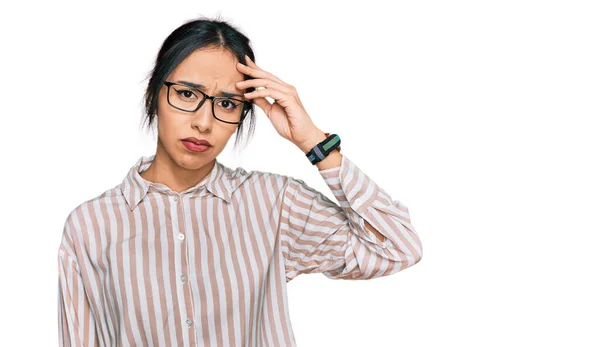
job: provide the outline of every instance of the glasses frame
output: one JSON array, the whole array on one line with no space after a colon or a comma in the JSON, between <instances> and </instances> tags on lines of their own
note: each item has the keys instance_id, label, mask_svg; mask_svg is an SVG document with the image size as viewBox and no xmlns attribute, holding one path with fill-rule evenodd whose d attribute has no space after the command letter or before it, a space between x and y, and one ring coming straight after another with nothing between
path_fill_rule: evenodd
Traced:
<instances>
[{"instance_id":1,"label":"glasses frame","mask_svg":"<svg viewBox=\"0 0 600 347\"><path fill-rule=\"evenodd\" d=\"M230 124L241 124L244 120L248 112L252 106L252 102L233 97L222 97L212 96L207 94L196 88L187 85L168 81L162 82L167 88L167 100L170 106L174 108L185 112L192 113L196 112L204 103L207 98L211 100L211 107L212 113L214 118L222 122ZM188 88L196 91L202 94L203 96L202 100L198 104L196 108L192 111L183 109L173 105L170 101L170 90L172 85L176 85ZM216 100L220 99L233 99L242 102L244 105L241 118L239 122L231 122L220 119L215 115L214 106Z\"/></svg>"}]
</instances>

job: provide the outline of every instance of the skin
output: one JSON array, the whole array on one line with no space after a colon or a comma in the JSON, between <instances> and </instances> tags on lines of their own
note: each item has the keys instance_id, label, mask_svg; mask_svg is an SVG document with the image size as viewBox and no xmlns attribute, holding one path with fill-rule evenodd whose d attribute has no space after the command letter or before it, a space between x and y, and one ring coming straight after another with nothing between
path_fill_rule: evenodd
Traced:
<instances>
[{"instance_id":1,"label":"skin","mask_svg":"<svg viewBox=\"0 0 600 347\"><path fill-rule=\"evenodd\" d=\"M213 96L222 91L238 94L244 94L243 98L253 102L262 109L279 135L295 144L304 154L326 138L325 133L315 126L302 104L295 88L259 67L246 56L245 64L240 63L232 53L220 47L205 47L192 53L181 62L168 77L167 81L175 81L182 80L202 84L208 88L203 92ZM171 107L167 101L167 86L162 86L159 95L157 123L158 136L156 156L149 168L140 174L146 180L165 185L175 192L181 192L201 182L212 170L215 159L225 147L231 137L236 131L237 125L222 122L214 118L208 100L194 113L184 112ZM190 152L180 141L188 136L207 140L213 145L206 152ZM334 151L316 165L320 171L341 166L342 156L339 151ZM386 238L365 221L365 225L380 241ZM244 90L250 87L260 88L245 95ZM243 74L250 75L253 79L244 81ZM267 96L273 99L273 104L266 100Z\"/></svg>"},{"instance_id":2,"label":"skin","mask_svg":"<svg viewBox=\"0 0 600 347\"><path fill-rule=\"evenodd\" d=\"M227 143L236 130L237 125L221 122L213 117L209 100L205 101L201 108L194 113L185 112L174 108L167 103L167 86L163 85L159 94L157 123L158 137L156 155L155 159L148 169L140 174L148 181L164 184L174 191L179 193L197 184L209 174L219 153L224 149ZM221 90L242 95L244 91L236 88L235 82L243 80L243 75L235 67L237 60L230 52L215 48L205 49L194 52L183 60L165 80L174 82L180 80L202 84L208 88L204 92L210 95L216 95ZM206 152L191 152L182 144L181 140L188 137L195 137L199 139L205 139L213 145Z\"/></svg>"}]
</instances>

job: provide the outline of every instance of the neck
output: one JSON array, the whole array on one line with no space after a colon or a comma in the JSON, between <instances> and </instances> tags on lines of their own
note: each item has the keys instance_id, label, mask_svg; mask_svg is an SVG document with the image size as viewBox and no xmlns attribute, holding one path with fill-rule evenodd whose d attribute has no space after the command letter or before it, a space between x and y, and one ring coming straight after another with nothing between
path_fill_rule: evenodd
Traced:
<instances>
[{"instance_id":1,"label":"neck","mask_svg":"<svg viewBox=\"0 0 600 347\"><path fill-rule=\"evenodd\" d=\"M173 191L179 193L188 189L196 185L207 177L211 172L216 163L215 159L198 168L191 168L183 167L176 162L159 146L154 159L148 169L139 174L141 177L150 182L165 185Z\"/></svg>"}]
</instances>

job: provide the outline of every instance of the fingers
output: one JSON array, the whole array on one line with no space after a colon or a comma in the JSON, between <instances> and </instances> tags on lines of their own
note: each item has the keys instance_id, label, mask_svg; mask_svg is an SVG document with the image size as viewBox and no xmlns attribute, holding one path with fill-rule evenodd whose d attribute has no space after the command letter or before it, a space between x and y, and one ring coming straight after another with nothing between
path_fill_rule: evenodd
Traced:
<instances>
[{"instance_id":1,"label":"fingers","mask_svg":"<svg viewBox=\"0 0 600 347\"><path fill-rule=\"evenodd\" d=\"M243 74L249 75L256 78L269 78L283 85L288 85L280 79L267 71L263 70L259 67L245 54L246 61L246 65L239 62L235 65Z\"/></svg>"},{"instance_id":2,"label":"fingers","mask_svg":"<svg viewBox=\"0 0 600 347\"><path fill-rule=\"evenodd\" d=\"M283 101L284 102L286 101L285 94L280 91L276 89L270 88L266 88L268 89L256 90L254 91L249 93L245 93L244 96L249 99L255 98L258 97L270 97L277 101L279 103Z\"/></svg>"},{"instance_id":3,"label":"fingers","mask_svg":"<svg viewBox=\"0 0 600 347\"><path fill-rule=\"evenodd\" d=\"M255 79L240 81L235 84L238 89L243 89L253 87L255 88L262 87L280 90L288 92L292 90L286 85L281 85L281 84L269 79L262 79L258 78L260 79Z\"/></svg>"}]
</instances>

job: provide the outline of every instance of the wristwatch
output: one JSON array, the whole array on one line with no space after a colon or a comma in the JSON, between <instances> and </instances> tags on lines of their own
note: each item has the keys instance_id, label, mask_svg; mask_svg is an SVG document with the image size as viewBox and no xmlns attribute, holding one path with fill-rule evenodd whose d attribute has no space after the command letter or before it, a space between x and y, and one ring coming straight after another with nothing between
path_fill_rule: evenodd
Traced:
<instances>
[{"instance_id":1,"label":"wristwatch","mask_svg":"<svg viewBox=\"0 0 600 347\"><path fill-rule=\"evenodd\" d=\"M309 151L306 155L310 162L314 165L322 160L333 151L336 150L339 152L341 151L341 141L340 137L336 134L324 133L327 137L325 140L319 143Z\"/></svg>"},{"instance_id":2,"label":"wristwatch","mask_svg":"<svg viewBox=\"0 0 600 347\"><path fill-rule=\"evenodd\" d=\"M341 151L341 140L340 138L340 143L338 145L335 149L339 152ZM325 136L329 137L330 135L330 133L325 133Z\"/></svg>"}]
</instances>

